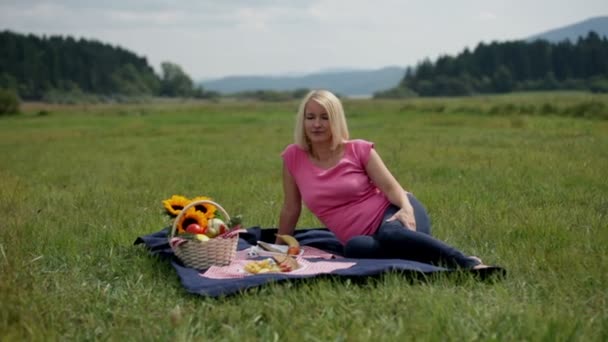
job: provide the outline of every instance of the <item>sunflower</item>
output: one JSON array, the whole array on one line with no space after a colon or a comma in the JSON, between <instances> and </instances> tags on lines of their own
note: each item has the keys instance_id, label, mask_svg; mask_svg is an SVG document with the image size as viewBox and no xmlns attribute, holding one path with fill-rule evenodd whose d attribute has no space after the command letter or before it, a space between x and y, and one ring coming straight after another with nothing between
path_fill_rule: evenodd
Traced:
<instances>
[{"instance_id":1,"label":"sunflower","mask_svg":"<svg viewBox=\"0 0 608 342\"><path fill-rule=\"evenodd\" d=\"M209 203L203 203L205 204L200 204L195 206L194 208L198 211L204 214L208 220L209 219L214 218L217 210L217 208L213 205ZM205 200L212 201L211 197L199 196L192 199L191 202Z\"/></svg>"},{"instance_id":2,"label":"sunflower","mask_svg":"<svg viewBox=\"0 0 608 342\"><path fill-rule=\"evenodd\" d=\"M177 225L178 234L185 233L187 226L194 223L199 225L202 228L206 228L208 224L208 220L205 214L197 210L193 207L188 209L181 217Z\"/></svg>"},{"instance_id":3,"label":"sunflower","mask_svg":"<svg viewBox=\"0 0 608 342\"><path fill-rule=\"evenodd\" d=\"M179 195L173 195L172 197L163 201L163 205L167 213L172 217L176 217L184 207L190 203L190 200L183 196Z\"/></svg>"}]
</instances>

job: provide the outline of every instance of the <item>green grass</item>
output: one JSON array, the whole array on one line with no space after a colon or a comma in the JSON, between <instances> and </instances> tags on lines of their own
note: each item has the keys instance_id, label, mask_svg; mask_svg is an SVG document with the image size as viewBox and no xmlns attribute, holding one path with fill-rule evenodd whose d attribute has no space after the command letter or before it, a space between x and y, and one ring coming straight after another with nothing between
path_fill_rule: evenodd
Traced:
<instances>
[{"instance_id":1,"label":"green grass","mask_svg":"<svg viewBox=\"0 0 608 342\"><path fill-rule=\"evenodd\" d=\"M297 340L314 341L343 340L557 340L604 341L608 339L608 153L608 121L599 118L592 120L561 115L565 110L590 101L607 106L608 97L564 93L405 101L345 101L352 137L370 139L396 177L425 204L433 220L434 235L487 262L508 268L508 278L492 285L469 279L436 278L428 282L410 282L395 273L360 284L333 279L272 285L227 298L212 299L186 294L169 264L149 256L143 247L131 245L136 237L159 230L169 223L162 213L161 200L175 194L212 196L232 213L243 213L245 226L275 227L282 199L280 151L291 141L296 103L196 103L144 105L51 107L31 104L21 116L0 119L0 341L43 340ZM518 109L525 104L540 108L548 101L557 108L554 116L523 113ZM305 211L299 223L300 228L320 226L314 217ZM514 112L491 112L493 106Z\"/></svg>"}]
</instances>

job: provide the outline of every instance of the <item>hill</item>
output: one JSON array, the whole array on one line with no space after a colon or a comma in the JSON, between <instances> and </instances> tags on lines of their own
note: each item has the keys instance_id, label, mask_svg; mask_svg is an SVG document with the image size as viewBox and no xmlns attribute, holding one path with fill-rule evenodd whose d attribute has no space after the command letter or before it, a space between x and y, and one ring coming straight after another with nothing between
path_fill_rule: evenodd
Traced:
<instances>
[{"instance_id":1,"label":"hill","mask_svg":"<svg viewBox=\"0 0 608 342\"><path fill-rule=\"evenodd\" d=\"M204 89L224 93L234 93L243 91L260 90L291 91L302 88L325 88L346 96L368 96L378 91L394 87L400 82L405 72L405 68L393 66L375 70L351 70L314 73L300 76L234 76L200 82Z\"/></svg>"},{"instance_id":2,"label":"hill","mask_svg":"<svg viewBox=\"0 0 608 342\"><path fill-rule=\"evenodd\" d=\"M397 67L387 67L382 69L372 70L349 70L313 73L305 75L263 76L233 76L210 80L201 81L200 85L205 89L226 94L247 91L262 90L291 91L301 88L326 88L347 96L366 96L393 88L404 78L405 68ZM573 43L580 37L586 37L590 31L594 31L601 37L608 37L608 15L589 19L570 25L554 29L528 37L525 41L532 42L536 40L545 40L554 43L568 39Z\"/></svg>"},{"instance_id":3,"label":"hill","mask_svg":"<svg viewBox=\"0 0 608 342\"><path fill-rule=\"evenodd\" d=\"M596 32L601 37L608 37L608 16L603 16L601 17L595 17L573 24L559 28L554 29L538 34L532 36L526 39L528 41L541 40L545 40L556 43L561 41L568 40L575 42L580 37L586 37L589 32L592 31Z\"/></svg>"}]
</instances>

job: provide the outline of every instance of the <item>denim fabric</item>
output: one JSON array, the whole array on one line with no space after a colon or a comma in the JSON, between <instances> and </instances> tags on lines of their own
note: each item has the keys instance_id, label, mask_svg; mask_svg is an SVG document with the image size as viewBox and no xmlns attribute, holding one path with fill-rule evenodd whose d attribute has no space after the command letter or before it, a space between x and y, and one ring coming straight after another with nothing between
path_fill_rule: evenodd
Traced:
<instances>
[{"instance_id":1,"label":"denim fabric","mask_svg":"<svg viewBox=\"0 0 608 342\"><path fill-rule=\"evenodd\" d=\"M372 236L356 236L349 240L344 248L344 256L351 258L390 258L412 260L435 265L443 265L454 268L470 268L478 264L478 261L467 256L455 248L431 236L431 226L429 217L424 207L413 195L408 193L408 197L413 207L416 220L416 231L409 230L398 220L386 222L399 208L393 205L389 206L385 212L383 221L377 231Z\"/></svg>"}]
</instances>

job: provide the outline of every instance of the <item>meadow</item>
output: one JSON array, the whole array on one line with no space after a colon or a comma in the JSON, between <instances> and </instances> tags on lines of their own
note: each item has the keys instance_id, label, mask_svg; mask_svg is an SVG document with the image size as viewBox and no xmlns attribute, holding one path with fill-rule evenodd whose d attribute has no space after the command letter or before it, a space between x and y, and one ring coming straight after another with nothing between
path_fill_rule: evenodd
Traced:
<instances>
[{"instance_id":1,"label":"meadow","mask_svg":"<svg viewBox=\"0 0 608 342\"><path fill-rule=\"evenodd\" d=\"M0 118L0 341L107 340L350 341L449 340L608 341L608 143L608 96L577 93L543 93L463 98L420 99L403 101L345 100L351 137L370 140L398 180L426 206L432 219L434 235L468 253L508 269L508 277L492 284L469 278L440 277L418 282L394 273L359 284L334 278L272 285L226 298L212 299L186 293L169 263L150 256L143 247L132 245L136 237L157 231L169 224L160 202L174 194L211 196L232 213L242 213L245 226L276 227L282 199L280 153L291 141L296 102L180 102L149 104L52 106L26 103L23 115ZM298 227L319 227L313 216L305 210Z\"/></svg>"}]
</instances>

